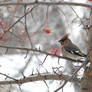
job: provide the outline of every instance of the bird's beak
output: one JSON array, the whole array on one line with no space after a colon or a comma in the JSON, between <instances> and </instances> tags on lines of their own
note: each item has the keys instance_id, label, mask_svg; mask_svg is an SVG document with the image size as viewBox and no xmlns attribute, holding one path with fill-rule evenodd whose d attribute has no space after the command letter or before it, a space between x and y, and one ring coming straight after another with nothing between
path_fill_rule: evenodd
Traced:
<instances>
[{"instance_id":1,"label":"bird's beak","mask_svg":"<svg viewBox=\"0 0 92 92\"><path fill-rule=\"evenodd\" d=\"M62 43L62 40L57 41L60 43Z\"/></svg>"}]
</instances>

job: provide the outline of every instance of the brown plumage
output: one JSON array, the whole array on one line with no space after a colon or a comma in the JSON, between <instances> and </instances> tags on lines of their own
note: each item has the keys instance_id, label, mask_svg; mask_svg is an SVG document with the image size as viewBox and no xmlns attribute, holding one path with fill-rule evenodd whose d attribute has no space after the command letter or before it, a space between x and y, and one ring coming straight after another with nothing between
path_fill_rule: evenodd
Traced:
<instances>
[{"instance_id":1,"label":"brown plumage","mask_svg":"<svg viewBox=\"0 0 92 92\"><path fill-rule=\"evenodd\" d=\"M61 44L62 45L61 50L62 55L69 58L77 60L83 58L81 57L86 57L86 55L82 53L78 47L74 44L73 45L72 41L68 38L69 34L67 34L63 36L59 41Z\"/></svg>"}]
</instances>

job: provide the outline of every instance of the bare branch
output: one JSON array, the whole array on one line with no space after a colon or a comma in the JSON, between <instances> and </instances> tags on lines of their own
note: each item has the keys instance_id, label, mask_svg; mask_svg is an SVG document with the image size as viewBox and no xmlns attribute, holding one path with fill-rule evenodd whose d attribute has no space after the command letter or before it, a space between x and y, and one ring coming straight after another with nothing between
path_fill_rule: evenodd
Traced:
<instances>
[{"instance_id":1,"label":"bare branch","mask_svg":"<svg viewBox=\"0 0 92 92\"><path fill-rule=\"evenodd\" d=\"M25 30L28 38L30 42L31 47L33 48L32 42L28 31L27 24L27 19L26 12L26 8L27 6L25 4L24 9L25 21ZM32 8L31 10L33 10Z\"/></svg>"},{"instance_id":2,"label":"bare branch","mask_svg":"<svg viewBox=\"0 0 92 92\"><path fill-rule=\"evenodd\" d=\"M2 73L0 73L0 75L2 75L6 77L7 78L11 79L15 81L16 81L18 80L14 78Z\"/></svg>"},{"instance_id":3,"label":"bare branch","mask_svg":"<svg viewBox=\"0 0 92 92\"><path fill-rule=\"evenodd\" d=\"M27 12L22 16L15 22L13 23L15 24L13 24L4 32L3 36L4 36L6 32L10 32L12 35L12 32L8 31L13 27L15 26L13 25L15 25L23 18L30 13L33 9L37 7L37 5L35 6L33 6L31 10Z\"/></svg>"},{"instance_id":4,"label":"bare branch","mask_svg":"<svg viewBox=\"0 0 92 92\"><path fill-rule=\"evenodd\" d=\"M88 63L88 61L85 62L73 73L71 77L66 80L65 80L64 84L55 90L54 92L56 92L60 90L62 88L67 84L68 81L69 83L69 79L70 81L72 77L74 79L75 78L75 74L77 74L80 69Z\"/></svg>"},{"instance_id":5,"label":"bare branch","mask_svg":"<svg viewBox=\"0 0 92 92\"><path fill-rule=\"evenodd\" d=\"M44 2L40 1L39 2L35 2L25 3L1 3L0 6L11 5L24 5L22 6L27 5L27 6L30 5L37 5L35 4L40 5L67 5L76 6L80 6L85 7L92 8L92 5L80 3L68 2L46 2L42 1Z\"/></svg>"},{"instance_id":6,"label":"bare branch","mask_svg":"<svg viewBox=\"0 0 92 92\"><path fill-rule=\"evenodd\" d=\"M14 49L12 50L16 49L14 50L18 49L21 50L30 51L42 53L50 56L55 56L55 57L64 59L69 60L73 62L81 62L79 63L85 62L80 60L75 60L67 57L61 56L54 54L50 53L40 50L30 48L26 48L16 47L4 46L0 46L2 48Z\"/></svg>"},{"instance_id":7,"label":"bare branch","mask_svg":"<svg viewBox=\"0 0 92 92\"><path fill-rule=\"evenodd\" d=\"M81 23L85 29L85 26L85 25L82 20L77 13L73 7L70 7L79 19L81 22ZM88 31L87 30L87 29L84 30Z\"/></svg>"},{"instance_id":8,"label":"bare branch","mask_svg":"<svg viewBox=\"0 0 92 92\"><path fill-rule=\"evenodd\" d=\"M47 54L46 56L41 64L42 66L43 64L46 60L46 59L48 56Z\"/></svg>"},{"instance_id":9,"label":"bare branch","mask_svg":"<svg viewBox=\"0 0 92 92\"><path fill-rule=\"evenodd\" d=\"M62 75L58 75L47 73L49 74L46 73L42 73L44 74L40 74L40 76L37 74L35 74L29 77L24 78L17 80L17 82L13 80L14 81L0 81L0 85L14 84L21 84L29 82L39 81L48 80L58 80L62 79L63 80L67 80L67 79L71 78L69 81L72 82L76 81L79 82L80 82L80 79L74 78L76 79L73 79L70 77L72 76ZM61 78L60 79L60 77L61 77Z\"/></svg>"}]
</instances>

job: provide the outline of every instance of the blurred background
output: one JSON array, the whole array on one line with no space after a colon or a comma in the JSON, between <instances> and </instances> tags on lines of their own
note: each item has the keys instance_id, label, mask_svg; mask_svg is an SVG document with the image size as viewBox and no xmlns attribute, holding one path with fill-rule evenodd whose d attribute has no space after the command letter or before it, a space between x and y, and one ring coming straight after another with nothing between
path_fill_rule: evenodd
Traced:
<instances>
[{"instance_id":1,"label":"blurred background","mask_svg":"<svg viewBox=\"0 0 92 92\"><path fill-rule=\"evenodd\" d=\"M60 50L60 44L57 42L67 33L69 33L69 37L72 41L74 43L86 54L87 29L86 28L89 24L90 9L88 8L78 6L60 5L30 5L26 6L26 10L23 5L2 5L4 6L0 6L0 46L15 47L25 48L40 49L40 50L59 55L62 55L62 52ZM57 67L61 67L60 70L63 74L70 75L76 70L76 65L80 65L81 64L76 64L69 61L63 60L65 59L60 59L58 64L58 58L49 56L48 55L45 61L42 65L39 65L43 62L46 55L41 53L23 50L19 50L4 48L0 48L0 72L10 76L17 79L22 78L23 78L23 74L27 77L31 75L32 73L34 74L38 73L37 71L38 69L39 73L43 73L47 71L53 74L53 68ZM0 92L21 92L19 91L26 92L37 92L38 90L41 92L52 92L56 89L64 82L63 80L59 81L53 80L50 80L46 81L48 86L42 81L25 83L20 86L21 90L19 89L19 85L2 85L0 88ZM75 92L79 92L79 84L77 83L72 83L68 82L63 89L63 92L68 92L66 91ZM39 0L37 1L50 2L69 2L82 3L91 4L91 1L83 0ZM0 3L28 3L35 2L35 0L0 0ZM26 26L25 23L25 17L24 17L20 20L19 19L25 14L25 9L27 13L28 12L32 9L30 13L26 15ZM6 80L5 79L7 77L0 75L0 76L0 81ZM79 75L80 78L82 75L83 70L80 70ZM20 21L17 22L13 27L13 24L18 20ZM58 92L62 92L62 88L61 90ZM35 7L35 8L32 7L36 6ZM7 80L9 80L10 79L6 79Z\"/></svg>"}]
</instances>

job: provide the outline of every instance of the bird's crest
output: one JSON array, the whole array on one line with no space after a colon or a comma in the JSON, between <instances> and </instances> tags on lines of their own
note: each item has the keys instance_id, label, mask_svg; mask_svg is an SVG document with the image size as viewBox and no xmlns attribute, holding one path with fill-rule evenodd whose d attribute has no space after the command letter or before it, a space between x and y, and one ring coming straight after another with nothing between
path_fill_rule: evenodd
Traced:
<instances>
[{"instance_id":1,"label":"bird's crest","mask_svg":"<svg viewBox=\"0 0 92 92\"><path fill-rule=\"evenodd\" d=\"M69 35L70 34L66 34L60 39L63 41L67 39Z\"/></svg>"}]
</instances>

